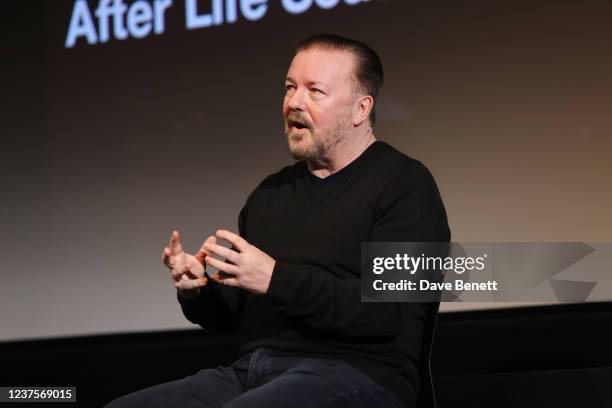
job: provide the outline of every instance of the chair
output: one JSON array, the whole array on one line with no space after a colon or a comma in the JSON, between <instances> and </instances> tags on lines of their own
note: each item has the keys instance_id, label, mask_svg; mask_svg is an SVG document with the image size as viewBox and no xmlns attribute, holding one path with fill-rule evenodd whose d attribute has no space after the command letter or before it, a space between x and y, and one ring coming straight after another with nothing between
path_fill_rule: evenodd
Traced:
<instances>
[{"instance_id":1,"label":"chair","mask_svg":"<svg viewBox=\"0 0 612 408\"><path fill-rule=\"evenodd\" d=\"M426 303L427 313L427 317L424 323L422 348L417 368L421 384L419 393L417 397L416 408L436 408L436 401L433 381L431 373L430 362L431 352L436 322L440 303L438 302Z\"/></svg>"}]
</instances>

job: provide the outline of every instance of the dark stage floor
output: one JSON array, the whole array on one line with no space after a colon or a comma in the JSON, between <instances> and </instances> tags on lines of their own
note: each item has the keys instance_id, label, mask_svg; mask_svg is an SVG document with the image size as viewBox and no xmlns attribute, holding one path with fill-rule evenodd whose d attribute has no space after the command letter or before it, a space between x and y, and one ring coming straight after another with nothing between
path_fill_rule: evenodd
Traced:
<instances>
[{"instance_id":1,"label":"dark stage floor","mask_svg":"<svg viewBox=\"0 0 612 408\"><path fill-rule=\"evenodd\" d=\"M440 314L433 347L431 364L439 408L474 407L549 407L612 408L612 303L587 303ZM47 404L55 407L98 407L116 397L147 386L184 377L200 369L231 362L235 354L236 339L231 337L206 337L201 329L146 333L92 336L45 340L0 343L1 386L77 386L77 404ZM38 403L30 405L41 408L46 404ZM11 404L23 408L31 404Z\"/></svg>"}]
</instances>

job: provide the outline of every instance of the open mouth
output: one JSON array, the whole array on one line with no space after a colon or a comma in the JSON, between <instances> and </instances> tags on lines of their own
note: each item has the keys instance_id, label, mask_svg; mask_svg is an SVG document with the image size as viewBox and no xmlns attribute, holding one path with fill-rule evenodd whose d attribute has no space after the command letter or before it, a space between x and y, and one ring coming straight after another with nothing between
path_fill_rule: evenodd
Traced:
<instances>
[{"instance_id":1,"label":"open mouth","mask_svg":"<svg viewBox=\"0 0 612 408\"><path fill-rule=\"evenodd\" d=\"M308 126L304 123L299 121L291 120L289 121L288 122L288 127L293 130L301 130L308 129Z\"/></svg>"}]
</instances>

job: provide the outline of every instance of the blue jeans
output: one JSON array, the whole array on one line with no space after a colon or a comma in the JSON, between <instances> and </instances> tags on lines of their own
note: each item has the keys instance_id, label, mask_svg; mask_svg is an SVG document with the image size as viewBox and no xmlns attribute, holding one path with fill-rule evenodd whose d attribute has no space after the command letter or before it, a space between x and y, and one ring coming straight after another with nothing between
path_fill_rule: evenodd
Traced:
<instances>
[{"instance_id":1,"label":"blue jeans","mask_svg":"<svg viewBox=\"0 0 612 408\"><path fill-rule=\"evenodd\" d=\"M376 384L366 374L346 363L332 359L299 357L293 353L260 348L241 357L228 367L202 370L186 378L150 387L119 398L109 403L105 408L168 408L173 407L187 408L222 407L231 408L254 407L278 408L293 407L325 407L329 408L350 407L374 408L379 407L399 408L403 406L396 397Z\"/></svg>"}]
</instances>

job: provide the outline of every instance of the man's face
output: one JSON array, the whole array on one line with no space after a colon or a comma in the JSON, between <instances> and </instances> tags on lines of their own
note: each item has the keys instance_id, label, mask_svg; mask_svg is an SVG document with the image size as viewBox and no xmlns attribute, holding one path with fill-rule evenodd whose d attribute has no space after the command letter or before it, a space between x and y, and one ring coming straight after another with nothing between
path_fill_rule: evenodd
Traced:
<instances>
[{"instance_id":1,"label":"man's face","mask_svg":"<svg viewBox=\"0 0 612 408\"><path fill-rule=\"evenodd\" d=\"M285 121L285 133L287 137L290 152L295 159L317 160L323 158L327 152L353 130L352 115L352 107L357 97L354 73L356 58L351 52L321 49L316 46L298 53L293 59L288 71L285 84L286 91L283 104L283 113Z\"/></svg>"}]
</instances>

